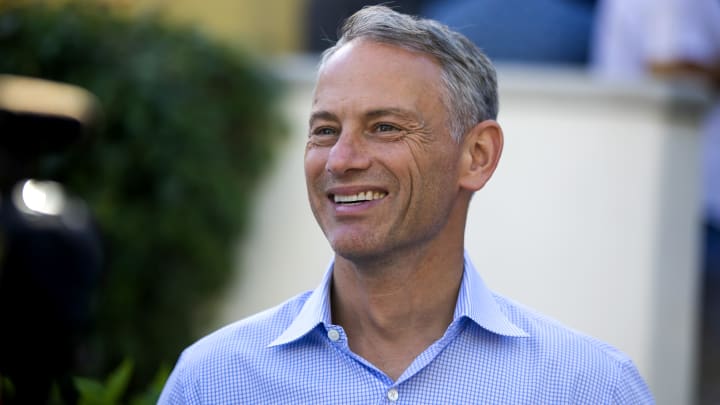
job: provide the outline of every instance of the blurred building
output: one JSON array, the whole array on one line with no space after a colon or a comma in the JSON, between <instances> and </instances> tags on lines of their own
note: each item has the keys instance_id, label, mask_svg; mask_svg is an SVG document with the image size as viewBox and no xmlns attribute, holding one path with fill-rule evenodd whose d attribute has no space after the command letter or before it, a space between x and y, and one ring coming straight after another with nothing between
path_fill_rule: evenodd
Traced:
<instances>
[{"instance_id":1,"label":"blurred building","mask_svg":"<svg viewBox=\"0 0 720 405\"><path fill-rule=\"evenodd\" d=\"M302 32L303 16L308 0L140 0L102 0L116 7L126 9L131 13L158 12L172 23L189 24L218 39L258 54L269 55L294 52L302 48L303 40Z\"/></svg>"}]
</instances>

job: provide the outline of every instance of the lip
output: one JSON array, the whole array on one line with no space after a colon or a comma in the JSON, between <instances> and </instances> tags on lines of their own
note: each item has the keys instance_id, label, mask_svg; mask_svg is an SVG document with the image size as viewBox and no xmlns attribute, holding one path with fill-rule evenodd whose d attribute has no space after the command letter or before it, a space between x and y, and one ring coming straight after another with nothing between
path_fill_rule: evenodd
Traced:
<instances>
[{"instance_id":1,"label":"lip","mask_svg":"<svg viewBox=\"0 0 720 405\"><path fill-rule=\"evenodd\" d=\"M360 185L358 186L351 186L333 187L326 190L326 196L336 215L355 215L360 214L382 203L389 195L388 191L382 187L365 185L367 186ZM348 204L342 204L334 202L334 196L338 194L345 195L350 195L368 191L384 193L385 197L375 200L371 200L358 203Z\"/></svg>"}]
</instances>

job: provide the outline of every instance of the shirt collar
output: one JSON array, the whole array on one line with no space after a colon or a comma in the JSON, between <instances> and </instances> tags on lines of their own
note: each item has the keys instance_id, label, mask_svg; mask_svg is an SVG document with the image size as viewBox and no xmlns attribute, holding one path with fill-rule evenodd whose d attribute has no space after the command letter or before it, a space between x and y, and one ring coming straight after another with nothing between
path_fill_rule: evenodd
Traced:
<instances>
[{"instance_id":1,"label":"shirt collar","mask_svg":"<svg viewBox=\"0 0 720 405\"><path fill-rule=\"evenodd\" d=\"M268 347L276 346L292 342L307 334L319 324L323 323L327 325L331 325L330 295L330 291L332 279L332 272L334 261L332 261L328 267L319 286L314 290L303 305L300 311L288 327L283 332L280 336L270 343Z\"/></svg>"},{"instance_id":2,"label":"shirt collar","mask_svg":"<svg viewBox=\"0 0 720 405\"><path fill-rule=\"evenodd\" d=\"M470 319L481 327L491 332L501 335L513 337L527 337L530 335L521 328L510 321L505 314L501 311L493 294L485 284L480 275L473 265L466 251L464 257L464 271L454 315L455 320L465 316Z\"/></svg>"},{"instance_id":3,"label":"shirt collar","mask_svg":"<svg viewBox=\"0 0 720 405\"><path fill-rule=\"evenodd\" d=\"M454 321L465 316L486 330L501 335L515 337L525 337L529 336L525 331L510 321L501 311L492 293L487 287L471 262L466 251L464 257L464 270L454 315ZM282 345L299 339L308 333L319 324L331 325L330 292L332 278L333 262L331 262L327 269L319 286L312 292L295 318L279 337L270 343L268 347Z\"/></svg>"}]
</instances>

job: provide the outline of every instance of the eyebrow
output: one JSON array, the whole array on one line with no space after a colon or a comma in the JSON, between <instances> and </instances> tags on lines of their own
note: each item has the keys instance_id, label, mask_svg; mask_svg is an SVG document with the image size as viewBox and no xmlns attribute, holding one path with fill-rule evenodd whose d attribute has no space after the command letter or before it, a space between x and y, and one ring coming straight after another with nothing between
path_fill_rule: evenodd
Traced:
<instances>
[{"instance_id":1,"label":"eyebrow","mask_svg":"<svg viewBox=\"0 0 720 405\"><path fill-rule=\"evenodd\" d=\"M368 111L364 114L365 118L372 119L390 115L398 116L398 117L409 120L415 120L419 122L423 122L422 116L415 112L401 108L391 107L386 108L382 108ZM312 112L309 119L310 126L316 120L339 121L339 118L335 114L325 110Z\"/></svg>"},{"instance_id":2,"label":"eyebrow","mask_svg":"<svg viewBox=\"0 0 720 405\"><path fill-rule=\"evenodd\" d=\"M322 110L320 111L312 112L312 113L309 119L309 125L313 125L312 124L315 120L338 121L339 121L336 115L328 111Z\"/></svg>"},{"instance_id":3,"label":"eyebrow","mask_svg":"<svg viewBox=\"0 0 720 405\"><path fill-rule=\"evenodd\" d=\"M383 108L369 111L364 115L368 118L378 118L383 116L392 115L397 116L404 119L411 120L417 120L418 122L422 122L422 116L418 113L408 110L400 108L391 107L389 108Z\"/></svg>"}]
</instances>

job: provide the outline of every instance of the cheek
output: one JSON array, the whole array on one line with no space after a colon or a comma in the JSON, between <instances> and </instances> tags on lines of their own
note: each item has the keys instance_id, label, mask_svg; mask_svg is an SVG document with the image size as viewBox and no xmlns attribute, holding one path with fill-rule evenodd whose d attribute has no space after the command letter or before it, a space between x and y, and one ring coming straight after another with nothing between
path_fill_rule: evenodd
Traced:
<instances>
[{"instance_id":1,"label":"cheek","mask_svg":"<svg viewBox=\"0 0 720 405\"><path fill-rule=\"evenodd\" d=\"M441 155L445 152L438 148L433 148L432 145L425 144L409 143L407 146L407 155L404 159L409 163L407 167L410 176L423 183L430 182L442 172L446 173L448 169L445 160Z\"/></svg>"},{"instance_id":2,"label":"cheek","mask_svg":"<svg viewBox=\"0 0 720 405\"><path fill-rule=\"evenodd\" d=\"M457 156L449 150L445 150L438 148L430 153L422 153L416 154L412 170L413 174L422 185L421 188L432 195L440 193L444 195L452 192L457 184L459 178L458 173Z\"/></svg>"},{"instance_id":3,"label":"cheek","mask_svg":"<svg viewBox=\"0 0 720 405\"><path fill-rule=\"evenodd\" d=\"M324 172L327 160L327 148L321 148L308 144L305 151L304 164L305 175L309 185L311 180Z\"/></svg>"}]
</instances>

